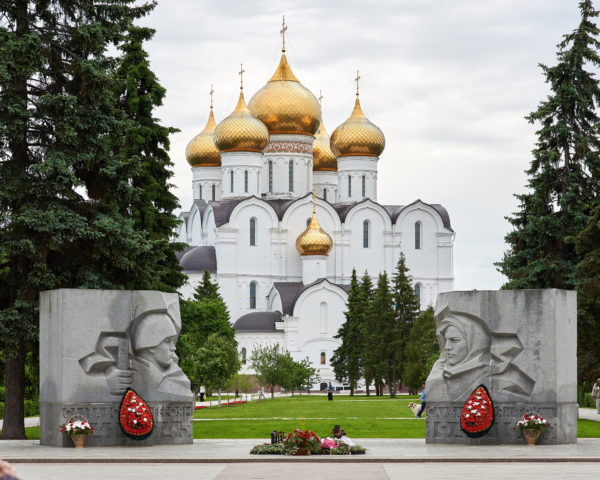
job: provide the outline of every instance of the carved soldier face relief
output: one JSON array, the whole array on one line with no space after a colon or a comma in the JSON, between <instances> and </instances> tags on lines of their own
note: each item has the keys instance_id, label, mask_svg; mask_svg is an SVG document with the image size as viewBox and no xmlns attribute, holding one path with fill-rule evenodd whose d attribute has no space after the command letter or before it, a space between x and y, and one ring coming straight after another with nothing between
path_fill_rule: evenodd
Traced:
<instances>
[{"instance_id":1,"label":"carved soldier face relief","mask_svg":"<svg viewBox=\"0 0 600 480\"><path fill-rule=\"evenodd\" d=\"M468 353L468 345L466 340L460 331L454 326L448 326L444 333L445 342L446 360L449 365L453 366L463 361L466 357Z\"/></svg>"},{"instance_id":2,"label":"carved soldier face relief","mask_svg":"<svg viewBox=\"0 0 600 480\"><path fill-rule=\"evenodd\" d=\"M171 337L166 339L158 345L146 349L149 355L158 366L164 369L168 368L179 360L175 352L176 337Z\"/></svg>"}]
</instances>

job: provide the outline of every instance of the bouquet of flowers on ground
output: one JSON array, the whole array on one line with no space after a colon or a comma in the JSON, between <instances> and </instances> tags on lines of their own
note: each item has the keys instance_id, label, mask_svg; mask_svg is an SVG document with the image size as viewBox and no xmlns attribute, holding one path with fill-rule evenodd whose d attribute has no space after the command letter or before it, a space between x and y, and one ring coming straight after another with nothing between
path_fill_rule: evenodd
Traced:
<instances>
[{"instance_id":1,"label":"bouquet of flowers on ground","mask_svg":"<svg viewBox=\"0 0 600 480\"><path fill-rule=\"evenodd\" d=\"M93 434L93 428L91 424L87 420L83 419L79 419L75 420L71 418L68 422L59 426L61 428L61 432L66 433L70 437L81 434L86 435Z\"/></svg>"},{"instance_id":2,"label":"bouquet of flowers on ground","mask_svg":"<svg viewBox=\"0 0 600 480\"><path fill-rule=\"evenodd\" d=\"M543 433L547 427L550 427L550 423L545 419L539 415L535 414L525 413L517 423L516 427L520 429L521 431L526 430L538 430Z\"/></svg>"},{"instance_id":3,"label":"bouquet of flowers on ground","mask_svg":"<svg viewBox=\"0 0 600 480\"><path fill-rule=\"evenodd\" d=\"M284 448L286 453L294 454L300 450L305 450L310 453L319 453L321 450L320 439L313 431L297 429L284 437L283 442Z\"/></svg>"}]
</instances>

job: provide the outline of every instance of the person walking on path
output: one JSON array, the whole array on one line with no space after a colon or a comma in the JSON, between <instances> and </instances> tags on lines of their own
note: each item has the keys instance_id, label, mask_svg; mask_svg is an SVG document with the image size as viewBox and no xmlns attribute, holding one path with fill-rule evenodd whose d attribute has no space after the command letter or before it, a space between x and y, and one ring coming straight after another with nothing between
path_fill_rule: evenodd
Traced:
<instances>
[{"instance_id":1,"label":"person walking on path","mask_svg":"<svg viewBox=\"0 0 600 480\"><path fill-rule=\"evenodd\" d=\"M423 385L423 389L420 398L421 402L421 407L419 411L416 416L417 418L421 418L421 416L424 412L426 407L426 389L425 382L423 382L422 387Z\"/></svg>"},{"instance_id":2,"label":"person walking on path","mask_svg":"<svg viewBox=\"0 0 600 480\"><path fill-rule=\"evenodd\" d=\"M600 378L598 378L593 386L591 395L593 400L595 400L597 409L597 413L600 414Z\"/></svg>"}]
</instances>

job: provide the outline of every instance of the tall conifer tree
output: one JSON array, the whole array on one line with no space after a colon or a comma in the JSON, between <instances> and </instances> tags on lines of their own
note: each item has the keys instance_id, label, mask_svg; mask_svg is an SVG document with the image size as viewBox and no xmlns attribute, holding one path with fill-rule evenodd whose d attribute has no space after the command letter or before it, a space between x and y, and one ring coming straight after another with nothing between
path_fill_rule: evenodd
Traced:
<instances>
[{"instance_id":1,"label":"tall conifer tree","mask_svg":"<svg viewBox=\"0 0 600 480\"><path fill-rule=\"evenodd\" d=\"M591 209L597 201L599 190L600 169L597 107L600 102L600 87L591 70L600 66L598 31L594 20L598 15L590 0L582 0L579 5L582 17L579 26L558 45L557 64L551 67L540 65L552 92L527 119L532 123L539 123L538 138L529 170L527 170L529 192L516 196L520 202L520 210L507 219L515 229L504 238L510 247L502 261L497 263L498 269L510 279L503 288L574 288L576 283L574 269L579 260L573 244L565 241L566 236L577 235L585 226Z\"/></svg>"},{"instance_id":2,"label":"tall conifer tree","mask_svg":"<svg viewBox=\"0 0 600 480\"><path fill-rule=\"evenodd\" d=\"M376 366L377 362L376 351L376 340L372 335L375 324L371 311L371 301L373 293L373 286L371 278L366 271L361 278L359 289L359 296L361 303L358 308L359 332L361 340L360 347L361 345L361 361L362 373L365 380L367 395L370 396L370 385L372 381L376 379Z\"/></svg>"},{"instance_id":3,"label":"tall conifer tree","mask_svg":"<svg viewBox=\"0 0 600 480\"><path fill-rule=\"evenodd\" d=\"M334 370L337 380L341 382L347 381L350 386L350 394L353 395L358 381L361 377L361 357L363 346L361 328L361 319L365 316L364 308L365 302L361 295L360 285L356 274L356 270L353 268L347 304L347 309L345 313L346 321L342 325L334 337L342 342L340 346L335 350L330 362Z\"/></svg>"},{"instance_id":4,"label":"tall conifer tree","mask_svg":"<svg viewBox=\"0 0 600 480\"><path fill-rule=\"evenodd\" d=\"M155 259L165 260L165 250L154 248L163 241L143 230L147 224L163 232L156 223L134 220L131 215L143 209L140 192L148 186L135 183L146 174L143 165L131 158L132 141L124 134L136 128L136 118L120 108L116 92L122 91L123 79L116 74L120 60L106 55L108 48L120 45L132 23L152 10L154 3L140 3L133 0L47 2L20 0L9 0L0 4L0 260L0 347L7 355L5 421L1 438L25 438L23 422L24 367L27 351L37 350L38 330L38 299L40 291L63 287L148 289L156 286ZM162 269L159 277L162 285L177 287L177 272L172 276ZM154 180L161 182L165 178L155 174ZM164 213L168 208L164 203L158 207Z\"/></svg>"}]
</instances>

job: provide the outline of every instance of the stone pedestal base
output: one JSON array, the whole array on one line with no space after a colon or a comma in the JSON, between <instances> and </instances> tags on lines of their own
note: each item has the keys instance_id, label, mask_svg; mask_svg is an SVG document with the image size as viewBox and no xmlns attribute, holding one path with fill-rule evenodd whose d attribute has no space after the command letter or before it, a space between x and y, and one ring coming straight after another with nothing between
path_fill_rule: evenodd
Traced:
<instances>
[{"instance_id":1,"label":"stone pedestal base","mask_svg":"<svg viewBox=\"0 0 600 480\"><path fill-rule=\"evenodd\" d=\"M495 414L495 423L487 434L479 438L470 438L460 429L460 415L463 407L463 403L441 403L428 401L426 412L427 430L426 443L465 444L481 445L500 444L525 444L525 440L519 429L513 429L524 413L537 413L546 419L551 425L537 442L542 445L567 444L577 443L577 428L578 408L577 403L506 403L494 402Z\"/></svg>"},{"instance_id":2,"label":"stone pedestal base","mask_svg":"<svg viewBox=\"0 0 600 480\"><path fill-rule=\"evenodd\" d=\"M101 446L125 446L137 441L129 439L121 430L119 423L119 403L40 403L40 445L63 447L72 447L73 443L65 434L61 433L58 425L65 423L70 417L76 414L84 415L94 428L94 434L87 437L86 447ZM154 421L154 429L151 436L152 444L193 444L193 404L188 402L148 402L152 412Z\"/></svg>"}]
</instances>

